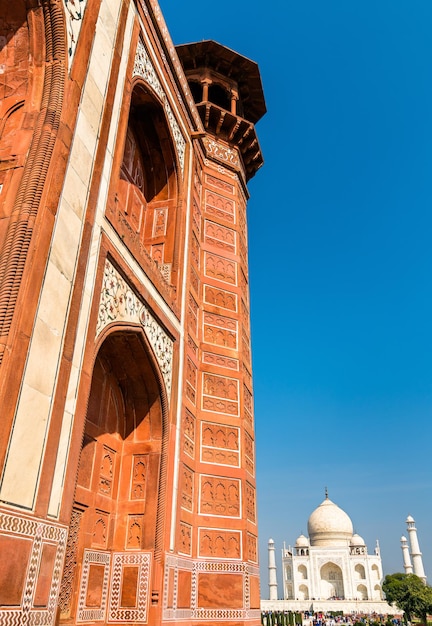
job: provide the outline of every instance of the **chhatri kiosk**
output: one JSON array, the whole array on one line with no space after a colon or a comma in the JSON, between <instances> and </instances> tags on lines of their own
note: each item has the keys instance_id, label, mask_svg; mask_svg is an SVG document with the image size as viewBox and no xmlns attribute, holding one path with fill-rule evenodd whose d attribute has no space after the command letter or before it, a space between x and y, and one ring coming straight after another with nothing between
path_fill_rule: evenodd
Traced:
<instances>
[{"instance_id":1,"label":"chhatri kiosk","mask_svg":"<svg viewBox=\"0 0 432 626\"><path fill-rule=\"evenodd\" d=\"M282 553L283 583L283 600L278 600L274 541L269 539L269 579L270 599L261 601L261 610L336 611L367 613L391 613L395 611L383 599L381 583L383 577L381 560L378 541L373 554L369 554L364 541L361 536L353 532L353 525L349 516L329 498L327 492L325 499L311 514L308 521L308 537L302 534L297 539L293 548L284 546Z\"/></svg>"}]
</instances>

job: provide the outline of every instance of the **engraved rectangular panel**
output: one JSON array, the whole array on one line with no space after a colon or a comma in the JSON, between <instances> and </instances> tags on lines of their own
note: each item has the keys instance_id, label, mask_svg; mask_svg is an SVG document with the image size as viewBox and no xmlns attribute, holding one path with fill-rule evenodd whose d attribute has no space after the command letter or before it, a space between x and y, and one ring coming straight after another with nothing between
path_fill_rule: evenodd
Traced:
<instances>
[{"instance_id":1,"label":"engraved rectangular panel","mask_svg":"<svg viewBox=\"0 0 432 626\"><path fill-rule=\"evenodd\" d=\"M241 485L239 480L207 475L201 475L200 480L200 507L199 512L202 514L229 517L239 517L240 513Z\"/></svg>"},{"instance_id":2,"label":"engraved rectangular panel","mask_svg":"<svg viewBox=\"0 0 432 626\"><path fill-rule=\"evenodd\" d=\"M253 562L258 562L257 537L250 533L247 533L247 559Z\"/></svg>"},{"instance_id":3,"label":"engraved rectangular panel","mask_svg":"<svg viewBox=\"0 0 432 626\"><path fill-rule=\"evenodd\" d=\"M141 548L142 544L142 539L144 519L144 514L136 514L134 515L128 515L128 524L126 540L126 549L137 549Z\"/></svg>"},{"instance_id":4,"label":"engraved rectangular panel","mask_svg":"<svg viewBox=\"0 0 432 626\"><path fill-rule=\"evenodd\" d=\"M101 462L99 476L99 483L98 488L99 492L105 495L112 495L112 484L114 472L116 452L104 445L103 449Z\"/></svg>"},{"instance_id":5,"label":"engraved rectangular panel","mask_svg":"<svg viewBox=\"0 0 432 626\"><path fill-rule=\"evenodd\" d=\"M153 222L153 237L161 237L165 236L166 232L167 223L168 207L162 207L154 209Z\"/></svg>"},{"instance_id":6,"label":"engraved rectangular panel","mask_svg":"<svg viewBox=\"0 0 432 626\"><path fill-rule=\"evenodd\" d=\"M77 622L96 621L104 620L107 606L109 574L110 556L109 552L104 552L93 550L85 550L84 553L77 616ZM98 590L101 595L98 596ZM99 600L96 606L96 600Z\"/></svg>"},{"instance_id":7,"label":"engraved rectangular panel","mask_svg":"<svg viewBox=\"0 0 432 626\"><path fill-rule=\"evenodd\" d=\"M213 278L219 281L235 285L237 284L237 263L231 260L227 259L215 254L206 252L204 258L205 275L208 277Z\"/></svg>"},{"instance_id":8,"label":"engraved rectangular panel","mask_svg":"<svg viewBox=\"0 0 432 626\"><path fill-rule=\"evenodd\" d=\"M230 222L235 222L235 204L233 200L224 197L210 190L206 190L205 197L205 209L207 213L217 218Z\"/></svg>"},{"instance_id":9,"label":"engraved rectangular panel","mask_svg":"<svg viewBox=\"0 0 432 626\"><path fill-rule=\"evenodd\" d=\"M246 482L245 490L246 510L246 515L248 520L254 523L256 522L256 505L255 488L250 484Z\"/></svg>"},{"instance_id":10,"label":"engraved rectangular panel","mask_svg":"<svg viewBox=\"0 0 432 626\"><path fill-rule=\"evenodd\" d=\"M196 398L197 376L197 368L193 361L188 357L186 361L186 396L195 406L196 402Z\"/></svg>"},{"instance_id":11,"label":"engraved rectangular panel","mask_svg":"<svg viewBox=\"0 0 432 626\"><path fill-rule=\"evenodd\" d=\"M182 423L183 441L183 451L191 457L194 458L195 446L195 430L196 418L191 412L184 408Z\"/></svg>"},{"instance_id":12,"label":"engraved rectangular panel","mask_svg":"<svg viewBox=\"0 0 432 626\"><path fill-rule=\"evenodd\" d=\"M215 306L226 309L227 310L237 312L237 295L231 292L212 286L208 285L204 285L204 299L206 303Z\"/></svg>"},{"instance_id":13,"label":"engraved rectangular panel","mask_svg":"<svg viewBox=\"0 0 432 626\"><path fill-rule=\"evenodd\" d=\"M116 623L133 622L147 622L148 616L149 590L151 567L151 552L119 552L113 554L111 593L109 604L108 621ZM133 605L134 597L136 603Z\"/></svg>"},{"instance_id":14,"label":"engraved rectangular panel","mask_svg":"<svg viewBox=\"0 0 432 626\"><path fill-rule=\"evenodd\" d=\"M209 528L199 528L199 556L202 557L226 559L241 559L241 531Z\"/></svg>"},{"instance_id":15,"label":"engraved rectangular panel","mask_svg":"<svg viewBox=\"0 0 432 626\"><path fill-rule=\"evenodd\" d=\"M232 609L241 609L243 606L243 574L215 573L198 573L198 607L203 608L217 608L222 609L228 606Z\"/></svg>"},{"instance_id":16,"label":"engraved rectangular panel","mask_svg":"<svg viewBox=\"0 0 432 626\"><path fill-rule=\"evenodd\" d=\"M234 358L210 352L202 352L202 358L203 362L220 367L239 371L239 361Z\"/></svg>"},{"instance_id":17,"label":"engraved rectangular panel","mask_svg":"<svg viewBox=\"0 0 432 626\"><path fill-rule=\"evenodd\" d=\"M232 229L226 227L211 221L205 219L204 228L204 239L205 243L222 251L235 254L236 252L236 232Z\"/></svg>"},{"instance_id":18,"label":"engraved rectangular panel","mask_svg":"<svg viewBox=\"0 0 432 626\"><path fill-rule=\"evenodd\" d=\"M194 472L184 464L182 468L181 481L181 506L185 509L192 512L193 510L194 481Z\"/></svg>"},{"instance_id":19,"label":"engraved rectangular panel","mask_svg":"<svg viewBox=\"0 0 432 626\"><path fill-rule=\"evenodd\" d=\"M239 416L239 381L233 378L203 372L203 379L202 404L202 410L218 413L222 413L234 416Z\"/></svg>"},{"instance_id":20,"label":"engraved rectangular panel","mask_svg":"<svg viewBox=\"0 0 432 626\"><path fill-rule=\"evenodd\" d=\"M203 422L201 425L201 461L204 462L225 465L230 465L236 467L240 467L239 440L239 428L232 426L226 426L209 422Z\"/></svg>"},{"instance_id":21,"label":"engraved rectangular panel","mask_svg":"<svg viewBox=\"0 0 432 626\"><path fill-rule=\"evenodd\" d=\"M230 194L234 194L234 187L233 185L210 174L206 174L205 179L206 183L218 189ZM222 201L227 199L222 197Z\"/></svg>"},{"instance_id":22,"label":"engraved rectangular panel","mask_svg":"<svg viewBox=\"0 0 432 626\"><path fill-rule=\"evenodd\" d=\"M179 535L179 553L190 556L192 548L192 526L185 522L180 522Z\"/></svg>"},{"instance_id":23,"label":"engraved rectangular panel","mask_svg":"<svg viewBox=\"0 0 432 626\"><path fill-rule=\"evenodd\" d=\"M204 312L203 325L203 337L205 342L211 344L232 349L237 349L238 329L238 322L232 318L207 312Z\"/></svg>"},{"instance_id":24,"label":"engraved rectangular panel","mask_svg":"<svg viewBox=\"0 0 432 626\"><path fill-rule=\"evenodd\" d=\"M31 540L17 537L4 536L0 536L0 552L1 556L0 573L0 605L7 606L17 606L21 604L25 585L27 565L29 561L32 549L32 544ZM20 563L21 567L16 567L16 563Z\"/></svg>"},{"instance_id":25,"label":"engraved rectangular panel","mask_svg":"<svg viewBox=\"0 0 432 626\"><path fill-rule=\"evenodd\" d=\"M244 435L244 441L245 461L245 465L247 470L254 476L254 471L255 467L254 462L254 453L255 449L254 446L254 442L252 438L249 434L245 432Z\"/></svg>"},{"instance_id":26,"label":"engraved rectangular panel","mask_svg":"<svg viewBox=\"0 0 432 626\"><path fill-rule=\"evenodd\" d=\"M143 511L145 507L146 491L148 471L149 456L146 454L134 455L132 462L132 469L130 493L130 498L133 500L144 500Z\"/></svg>"}]
</instances>

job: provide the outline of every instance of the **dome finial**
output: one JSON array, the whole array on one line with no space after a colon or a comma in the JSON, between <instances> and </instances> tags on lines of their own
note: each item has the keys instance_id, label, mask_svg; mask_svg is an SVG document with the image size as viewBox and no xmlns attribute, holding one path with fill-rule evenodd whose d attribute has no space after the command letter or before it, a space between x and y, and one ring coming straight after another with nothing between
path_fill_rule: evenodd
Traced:
<instances>
[{"instance_id":1,"label":"dome finial","mask_svg":"<svg viewBox=\"0 0 432 626\"><path fill-rule=\"evenodd\" d=\"M325 490L325 498L328 499L328 489L326 485Z\"/></svg>"}]
</instances>

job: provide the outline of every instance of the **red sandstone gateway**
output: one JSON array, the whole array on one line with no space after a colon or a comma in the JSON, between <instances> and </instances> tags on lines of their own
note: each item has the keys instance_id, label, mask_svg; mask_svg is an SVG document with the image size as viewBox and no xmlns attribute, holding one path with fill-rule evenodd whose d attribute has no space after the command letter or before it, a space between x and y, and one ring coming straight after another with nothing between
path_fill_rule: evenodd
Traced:
<instances>
[{"instance_id":1,"label":"red sandstone gateway","mask_svg":"<svg viewBox=\"0 0 432 626\"><path fill-rule=\"evenodd\" d=\"M260 624L246 225L247 182L263 163L254 125L266 111L257 64L210 40L173 48L156 1L72 0L13 1L0 6L0 62L2 66L0 112L0 400L2 411L0 426L0 622L10 624L194 624Z\"/></svg>"}]
</instances>

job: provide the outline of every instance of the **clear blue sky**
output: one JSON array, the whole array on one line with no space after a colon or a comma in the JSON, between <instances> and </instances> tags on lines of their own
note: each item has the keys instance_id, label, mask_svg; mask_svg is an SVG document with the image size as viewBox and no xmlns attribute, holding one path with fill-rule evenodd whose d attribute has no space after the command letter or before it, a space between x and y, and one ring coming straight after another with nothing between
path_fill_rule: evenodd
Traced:
<instances>
[{"instance_id":1,"label":"clear blue sky","mask_svg":"<svg viewBox=\"0 0 432 626\"><path fill-rule=\"evenodd\" d=\"M293 543L300 532L306 533L309 514L323 499L326 485L331 498L351 516L356 531L366 539L370 552L379 538L385 574L403 570L399 538L406 533L405 518L410 513L416 520L426 573L432 583L432 474L431 470L432 398L432 0L274 0L265 4L254 0L219 0L216 4L193 0L161 0L161 7L175 44L212 38L259 63L269 113L256 125L266 164L250 183L249 228L259 524L263 597L268 597L266 544L270 535L276 542L278 562L282 542Z\"/></svg>"}]
</instances>

